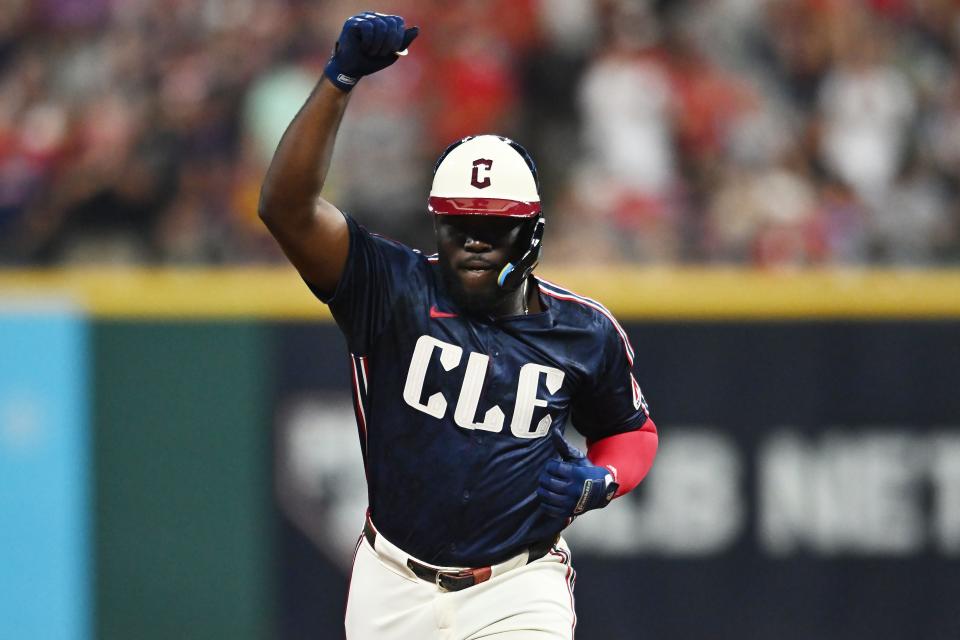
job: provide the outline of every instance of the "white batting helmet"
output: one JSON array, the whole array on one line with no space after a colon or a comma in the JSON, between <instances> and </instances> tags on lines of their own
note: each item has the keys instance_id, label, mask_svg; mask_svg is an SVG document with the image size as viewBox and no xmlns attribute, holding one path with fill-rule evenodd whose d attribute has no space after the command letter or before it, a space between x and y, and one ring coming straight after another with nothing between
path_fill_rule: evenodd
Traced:
<instances>
[{"instance_id":1,"label":"white batting helmet","mask_svg":"<svg viewBox=\"0 0 960 640\"><path fill-rule=\"evenodd\" d=\"M487 215L517 217L534 217L540 213L540 199L536 169L528 153L517 143L507 138L494 135L479 135L465 138L448 147L436 164L428 208L431 213L442 215Z\"/></svg>"},{"instance_id":2,"label":"white batting helmet","mask_svg":"<svg viewBox=\"0 0 960 640\"><path fill-rule=\"evenodd\" d=\"M534 270L540 258L543 232L545 223L541 207L537 169L531 157L523 147L509 138L495 135L481 135L464 138L447 147L434 167L434 177L428 203L428 212L437 215L473 215L524 218L531 219L529 248L520 259L505 266L498 277L498 284L505 289L514 289Z\"/></svg>"}]
</instances>

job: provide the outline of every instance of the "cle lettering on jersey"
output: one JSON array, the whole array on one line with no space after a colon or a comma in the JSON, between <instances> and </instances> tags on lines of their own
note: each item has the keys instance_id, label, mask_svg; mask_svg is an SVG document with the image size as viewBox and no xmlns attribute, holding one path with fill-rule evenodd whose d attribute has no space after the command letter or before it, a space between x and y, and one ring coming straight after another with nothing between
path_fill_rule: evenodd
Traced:
<instances>
[{"instance_id":1,"label":"cle lettering on jersey","mask_svg":"<svg viewBox=\"0 0 960 640\"><path fill-rule=\"evenodd\" d=\"M404 401L413 408L439 419L443 418L448 406L447 400L441 392L433 393L425 404L421 399L428 366L434 351L439 351L439 360L444 371L451 371L459 366L462 359L463 348L423 334L417 341L411 359L403 392ZM534 429L530 429L535 407L547 407L547 401L537 396L541 376L549 393L556 393L562 385L565 373L559 369L534 363L526 363L520 368L510 429L517 438L536 438L546 436L553 418L548 414L541 418ZM489 356L473 352L469 356L463 381L454 414L455 423L461 428L498 432L502 431L505 415L499 406L495 405L486 411L482 421L476 422L475 417L489 362Z\"/></svg>"}]
</instances>

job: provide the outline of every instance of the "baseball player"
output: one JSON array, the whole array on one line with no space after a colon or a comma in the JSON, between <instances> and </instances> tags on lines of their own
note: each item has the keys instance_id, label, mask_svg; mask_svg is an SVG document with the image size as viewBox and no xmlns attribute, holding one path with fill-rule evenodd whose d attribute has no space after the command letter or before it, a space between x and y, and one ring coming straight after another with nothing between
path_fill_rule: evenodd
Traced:
<instances>
[{"instance_id":1,"label":"baseball player","mask_svg":"<svg viewBox=\"0 0 960 640\"><path fill-rule=\"evenodd\" d=\"M657 446L657 433L632 369L635 354L622 328L602 305L535 276L544 230L536 166L522 146L502 136L481 135L454 142L437 161L427 207L434 220L438 253L430 257L370 232L320 196L338 128L352 91L361 78L390 66L405 54L419 33L400 17L366 12L347 19L320 82L285 132L262 187L260 215L308 286L330 309L352 353L352 389L368 487L369 509L354 561L345 619L349 639L572 638L575 624L571 554L560 533L576 517L634 489L651 467ZM570 423L588 439L587 455L570 446L562 436Z\"/></svg>"}]
</instances>

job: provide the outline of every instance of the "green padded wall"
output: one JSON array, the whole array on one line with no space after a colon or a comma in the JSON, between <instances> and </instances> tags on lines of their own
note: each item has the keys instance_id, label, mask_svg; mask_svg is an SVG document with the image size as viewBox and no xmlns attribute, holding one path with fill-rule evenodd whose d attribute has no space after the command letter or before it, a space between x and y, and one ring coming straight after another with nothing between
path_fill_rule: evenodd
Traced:
<instances>
[{"instance_id":1,"label":"green padded wall","mask_svg":"<svg viewBox=\"0 0 960 640\"><path fill-rule=\"evenodd\" d=\"M223 640L262 639L272 635L273 588L270 489L270 432L266 401L272 383L263 327L247 322L125 322L99 321L94 330L95 392L94 412L96 637L102 640Z\"/></svg>"}]
</instances>

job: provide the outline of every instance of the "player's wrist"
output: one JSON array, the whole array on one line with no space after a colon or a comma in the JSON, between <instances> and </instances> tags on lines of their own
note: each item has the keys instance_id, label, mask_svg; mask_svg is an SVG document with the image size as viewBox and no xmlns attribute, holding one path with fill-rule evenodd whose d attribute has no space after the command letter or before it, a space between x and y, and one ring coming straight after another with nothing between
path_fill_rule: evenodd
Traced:
<instances>
[{"instance_id":1,"label":"player's wrist","mask_svg":"<svg viewBox=\"0 0 960 640\"><path fill-rule=\"evenodd\" d=\"M357 84L363 75L355 75L345 72L342 65L335 55L326 64L323 74L331 84L340 90L349 93Z\"/></svg>"},{"instance_id":2,"label":"player's wrist","mask_svg":"<svg viewBox=\"0 0 960 640\"><path fill-rule=\"evenodd\" d=\"M580 495L571 515L578 516L587 511L605 507L612 501L615 496L619 486L611 472L606 468L591 465L582 482Z\"/></svg>"}]
</instances>

